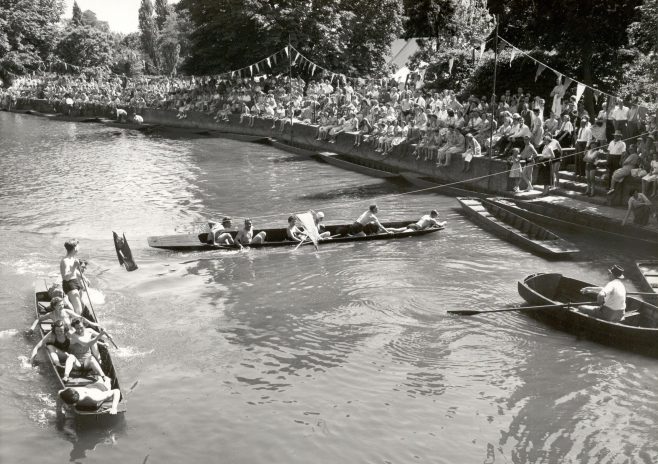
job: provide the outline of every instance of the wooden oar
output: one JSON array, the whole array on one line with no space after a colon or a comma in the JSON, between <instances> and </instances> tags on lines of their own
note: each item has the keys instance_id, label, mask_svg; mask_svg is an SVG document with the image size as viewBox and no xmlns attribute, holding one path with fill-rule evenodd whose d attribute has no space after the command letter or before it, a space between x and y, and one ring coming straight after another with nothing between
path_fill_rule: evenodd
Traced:
<instances>
[{"instance_id":1,"label":"wooden oar","mask_svg":"<svg viewBox=\"0 0 658 464\"><path fill-rule=\"evenodd\" d=\"M650 296L658 296L658 293L654 292L626 292L627 295L631 295Z\"/></svg>"},{"instance_id":2,"label":"wooden oar","mask_svg":"<svg viewBox=\"0 0 658 464\"><path fill-rule=\"evenodd\" d=\"M583 303L576 303L556 304L546 305L530 306L507 308L503 308L488 310L448 310L447 312L452 314L469 315L474 315L484 313L492 313L512 311L529 310L554 309L561 309L578 306L588 305L592 304L596 304L596 302L587 302Z\"/></svg>"},{"instance_id":3,"label":"wooden oar","mask_svg":"<svg viewBox=\"0 0 658 464\"><path fill-rule=\"evenodd\" d=\"M89 301L90 307L96 323L98 323L98 320L94 310L90 295L88 291L88 290L82 270L80 268L80 272L82 279L81 278L86 293ZM118 347L110 334L106 332L105 334L115 348L116 349L118 349Z\"/></svg>"}]
</instances>

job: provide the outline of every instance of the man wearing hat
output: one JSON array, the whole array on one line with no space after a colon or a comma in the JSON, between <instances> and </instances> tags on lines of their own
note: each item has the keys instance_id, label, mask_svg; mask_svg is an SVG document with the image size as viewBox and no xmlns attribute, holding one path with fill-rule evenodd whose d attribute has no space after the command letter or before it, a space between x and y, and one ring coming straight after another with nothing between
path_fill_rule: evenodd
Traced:
<instances>
[{"instance_id":1,"label":"man wearing hat","mask_svg":"<svg viewBox=\"0 0 658 464\"><path fill-rule=\"evenodd\" d=\"M597 318L612 322L619 322L623 318L626 306L626 290L622 281L624 269L617 265L613 265L608 271L611 280L603 287L585 287L580 290L581 294L596 294L598 306L581 306L578 311Z\"/></svg>"},{"instance_id":2,"label":"man wearing hat","mask_svg":"<svg viewBox=\"0 0 658 464\"><path fill-rule=\"evenodd\" d=\"M612 173L620 167L622 157L626 152L626 144L622 139L623 133L619 130L614 131L614 139L609 143L608 148L607 168L608 174L608 189L612 184Z\"/></svg>"},{"instance_id":3,"label":"man wearing hat","mask_svg":"<svg viewBox=\"0 0 658 464\"><path fill-rule=\"evenodd\" d=\"M230 217L224 217L221 224L213 221L209 221L208 224L209 229L207 242L212 245L225 245L223 244L233 245L234 241L231 235L227 230L232 227L232 221Z\"/></svg>"}]
</instances>

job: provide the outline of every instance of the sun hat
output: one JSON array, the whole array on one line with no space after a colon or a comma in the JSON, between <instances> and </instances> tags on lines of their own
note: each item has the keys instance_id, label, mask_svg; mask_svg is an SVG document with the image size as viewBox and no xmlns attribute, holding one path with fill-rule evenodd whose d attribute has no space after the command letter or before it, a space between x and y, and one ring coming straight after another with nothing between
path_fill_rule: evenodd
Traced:
<instances>
[{"instance_id":1,"label":"sun hat","mask_svg":"<svg viewBox=\"0 0 658 464\"><path fill-rule=\"evenodd\" d=\"M614 265L609 269L607 270L616 278L624 278L624 269L622 268L618 265Z\"/></svg>"}]
</instances>

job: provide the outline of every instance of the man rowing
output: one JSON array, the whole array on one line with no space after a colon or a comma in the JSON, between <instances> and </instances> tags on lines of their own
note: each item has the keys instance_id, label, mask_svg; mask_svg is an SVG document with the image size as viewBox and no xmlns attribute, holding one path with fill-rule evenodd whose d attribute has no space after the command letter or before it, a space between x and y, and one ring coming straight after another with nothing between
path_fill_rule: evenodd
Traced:
<instances>
[{"instance_id":1,"label":"man rowing","mask_svg":"<svg viewBox=\"0 0 658 464\"><path fill-rule=\"evenodd\" d=\"M597 305L579 306L579 312L587 314L596 318L612 322L619 322L623 318L626 306L626 290L622 281L624 269L617 265L615 265L608 270L611 279L604 287L584 287L579 291L583 294L597 294Z\"/></svg>"},{"instance_id":2,"label":"man rowing","mask_svg":"<svg viewBox=\"0 0 658 464\"><path fill-rule=\"evenodd\" d=\"M417 231L433 228L440 228L444 226L448 222L446 221L439 222L439 214L437 210L431 210L429 214L424 215L415 223L410 224L406 227L394 229L388 229L395 233Z\"/></svg>"},{"instance_id":3,"label":"man rowing","mask_svg":"<svg viewBox=\"0 0 658 464\"><path fill-rule=\"evenodd\" d=\"M359 235L363 233L365 228L371 224L373 225L377 232L392 233L392 232L385 228L379 221L376 215L378 212L378 208L376 204L370 205L368 210L361 214L358 218L350 227L349 235Z\"/></svg>"},{"instance_id":4,"label":"man rowing","mask_svg":"<svg viewBox=\"0 0 658 464\"><path fill-rule=\"evenodd\" d=\"M254 236L254 232L251 219L247 218L244 222L244 227L238 231L234 239L234 243L240 248L254 244L262 244L265 240L266 236L266 232L262 231Z\"/></svg>"},{"instance_id":5,"label":"man rowing","mask_svg":"<svg viewBox=\"0 0 658 464\"><path fill-rule=\"evenodd\" d=\"M230 233L226 230L232 227L232 221L230 217L223 217L221 225L213 221L209 221L208 224L209 230L207 238L208 243L212 245L234 245L234 240Z\"/></svg>"}]
</instances>

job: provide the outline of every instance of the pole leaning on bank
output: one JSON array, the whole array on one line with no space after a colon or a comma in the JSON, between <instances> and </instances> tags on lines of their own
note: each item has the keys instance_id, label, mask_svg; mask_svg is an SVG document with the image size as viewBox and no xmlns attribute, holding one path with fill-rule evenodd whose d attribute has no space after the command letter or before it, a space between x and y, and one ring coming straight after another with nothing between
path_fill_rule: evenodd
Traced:
<instances>
[{"instance_id":1,"label":"pole leaning on bank","mask_svg":"<svg viewBox=\"0 0 658 464\"><path fill-rule=\"evenodd\" d=\"M494 128L493 127L493 122L495 121L496 89L496 76L497 72L498 50L498 17L496 14L495 21L496 25L495 32L495 40L494 47L495 57L494 64L493 83L493 87L491 101L491 108L490 108L492 120L492 124L490 138L490 143L488 156L489 169L489 173L493 172L492 171L493 139ZM493 176L488 176L487 181L487 188L491 191L491 183Z\"/></svg>"},{"instance_id":2,"label":"pole leaning on bank","mask_svg":"<svg viewBox=\"0 0 658 464\"><path fill-rule=\"evenodd\" d=\"M289 32L288 43L288 48L289 54L288 52L289 62L289 84L290 88L289 93L290 122L290 146L293 142L293 116L294 112L293 101L293 91L292 74L291 70L292 66L292 50L291 45L290 34Z\"/></svg>"}]
</instances>

